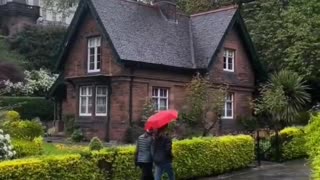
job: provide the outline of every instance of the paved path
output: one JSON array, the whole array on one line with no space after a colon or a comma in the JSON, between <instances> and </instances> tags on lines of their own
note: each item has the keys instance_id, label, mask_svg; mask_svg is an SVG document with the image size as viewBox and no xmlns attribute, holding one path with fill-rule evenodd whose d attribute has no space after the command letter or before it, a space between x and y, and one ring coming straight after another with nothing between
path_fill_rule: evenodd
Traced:
<instances>
[{"instance_id":1,"label":"paved path","mask_svg":"<svg viewBox=\"0 0 320 180\"><path fill-rule=\"evenodd\" d=\"M306 160L294 160L296 161L292 161L281 164L276 163L272 163L264 164L261 166L257 168L253 168L249 170L246 170L233 173L216 177L210 178L205 178L200 180L309 180L310 178L310 170L309 168Z\"/></svg>"}]
</instances>

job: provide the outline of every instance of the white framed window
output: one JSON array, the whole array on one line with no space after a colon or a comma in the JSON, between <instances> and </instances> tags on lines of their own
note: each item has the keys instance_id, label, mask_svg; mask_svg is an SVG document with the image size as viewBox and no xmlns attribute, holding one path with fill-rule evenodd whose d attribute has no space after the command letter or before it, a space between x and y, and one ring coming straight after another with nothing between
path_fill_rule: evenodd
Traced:
<instances>
[{"instance_id":1,"label":"white framed window","mask_svg":"<svg viewBox=\"0 0 320 180\"><path fill-rule=\"evenodd\" d=\"M96 91L96 100L95 104L96 116L106 116L107 114L107 102L108 96L107 98L108 91L106 86L97 86Z\"/></svg>"},{"instance_id":2,"label":"white framed window","mask_svg":"<svg viewBox=\"0 0 320 180\"><path fill-rule=\"evenodd\" d=\"M92 114L92 86L82 86L81 88L80 86L79 101L79 115L82 116L91 116Z\"/></svg>"},{"instance_id":3,"label":"white framed window","mask_svg":"<svg viewBox=\"0 0 320 180\"><path fill-rule=\"evenodd\" d=\"M100 72L101 64L101 37L93 37L88 39L88 60L87 58L88 64L88 72Z\"/></svg>"},{"instance_id":4,"label":"white framed window","mask_svg":"<svg viewBox=\"0 0 320 180\"><path fill-rule=\"evenodd\" d=\"M233 110L234 104L234 94L232 93L228 93L226 96L225 100L224 109L222 114L222 118L225 119L231 119L233 118L234 108Z\"/></svg>"},{"instance_id":5,"label":"white framed window","mask_svg":"<svg viewBox=\"0 0 320 180\"><path fill-rule=\"evenodd\" d=\"M226 49L224 50L223 61L223 67L224 71L234 72L235 56L235 50L230 49Z\"/></svg>"},{"instance_id":6,"label":"white framed window","mask_svg":"<svg viewBox=\"0 0 320 180\"><path fill-rule=\"evenodd\" d=\"M155 109L158 111L164 110L168 110L169 100L169 89L167 88L158 88L154 87L153 89L152 87L152 99L154 103Z\"/></svg>"}]
</instances>

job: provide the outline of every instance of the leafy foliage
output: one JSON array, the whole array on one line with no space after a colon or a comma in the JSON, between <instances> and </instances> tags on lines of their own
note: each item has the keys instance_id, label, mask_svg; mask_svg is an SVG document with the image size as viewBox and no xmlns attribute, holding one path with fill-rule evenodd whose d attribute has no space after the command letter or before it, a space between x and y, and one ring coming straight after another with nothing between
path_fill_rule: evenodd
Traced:
<instances>
[{"instance_id":1,"label":"leafy foliage","mask_svg":"<svg viewBox=\"0 0 320 180\"><path fill-rule=\"evenodd\" d=\"M296 73L287 70L283 70L279 72L272 75L268 83L264 85L261 89L261 97L257 100L256 109L258 113L267 113L277 127L275 127L279 129L282 124L282 126L291 122L297 117L305 104L310 101L310 96L307 92L307 87L304 83L303 79Z\"/></svg>"},{"instance_id":2,"label":"leafy foliage","mask_svg":"<svg viewBox=\"0 0 320 180\"><path fill-rule=\"evenodd\" d=\"M92 152L94 150L98 151L102 149L103 147L103 145L101 141L98 137L93 137L90 142L89 147L89 148Z\"/></svg>"},{"instance_id":3,"label":"leafy foliage","mask_svg":"<svg viewBox=\"0 0 320 180\"><path fill-rule=\"evenodd\" d=\"M17 118L19 117L16 113L12 112L9 111L7 116L5 116L9 118L5 120L2 125L1 125L4 131L9 134L14 138L32 141L34 138L39 137L44 135L44 132L42 124L39 121L35 120L30 121L26 120L24 121L20 119Z\"/></svg>"},{"instance_id":4,"label":"leafy foliage","mask_svg":"<svg viewBox=\"0 0 320 180\"><path fill-rule=\"evenodd\" d=\"M0 36L0 62L11 64L13 64L19 66L24 66L23 59L24 61L24 57L18 53L14 51L10 50L10 44L7 39L4 38Z\"/></svg>"},{"instance_id":5,"label":"leafy foliage","mask_svg":"<svg viewBox=\"0 0 320 180\"><path fill-rule=\"evenodd\" d=\"M12 143L15 151L16 151L16 155L15 158L22 158L26 157L33 156L41 155L43 152L43 139L41 138L35 138L34 140L30 141L29 140L13 139Z\"/></svg>"},{"instance_id":6,"label":"leafy foliage","mask_svg":"<svg viewBox=\"0 0 320 180\"><path fill-rule=\"evenodd\" d=\"M37 117L39 117L41 121L45 121L52 120L53 118L53 103L49 100L46 99L42 97L10 97L2 96L0 101L0 107L6 107L3 109L8 110L12 110L17 111L20 115L22 119L33 119Z\"/></svg>"},{"instance_id":7,"label":"leafy foliage","mask_svg":"<svg viewBox=\"0 0 320 180\"><path fill-rule=\"evenodd\" d=\"M61 27L56 27L48 26L50 27L40 26L32 26L27 28L23 31L15 35L10 42L10 47L17 52L25 57L26 64L26 68L30 70L38 70L41 68L49 69L53 70L55 67L57 56L59 50L64 36L66 32L66 29Z\"/></svg>"},{"instance_id":8,"label":"leafy foliage","mask_svg":"<svg viewBox=\"0 0 320 180\"><path fill-rule=\"evenodd\" d=\"M75 142L81 142L85 138L83 133L81 129L75 129L72 134L71 137L72 141Z\"/></svg>"},{"instance_id":9,"label":"leafy foliage","mask_svg":"<svg viewBox=\"0 0 320 180\"><path fill-rule=\"evenodd\" d=\"M210 130L215 127L215 126L221 117L221 113L224 107L225 99L227 92L227 87L223 86L217 87L212 87L210 82L207 77L203 77L198 73L191 81L187 86L187 108L186 115L184 120L190 125L200 125L203 129L203 135L207 135ZM211 112L211 117L209 116Z\"/></svg>"}]
</instances>

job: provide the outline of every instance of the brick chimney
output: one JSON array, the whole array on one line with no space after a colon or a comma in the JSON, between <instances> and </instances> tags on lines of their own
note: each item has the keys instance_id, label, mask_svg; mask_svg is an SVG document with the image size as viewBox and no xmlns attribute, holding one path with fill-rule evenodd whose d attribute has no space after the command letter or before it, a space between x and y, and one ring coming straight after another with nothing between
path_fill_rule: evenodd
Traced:
<instances>
[{"instance_id":1,"label":"brick chimney","mask_svg":"<svg viewBox=\"0 0 320 180\"><path fill-rule=\"evenodd\" d=\"M176 22L177 17L177 13L176 0L153 0L152 3L152 5L157 6L159 7L160 11L162 14L167 20Z\"/></svg>"}]
</instances>

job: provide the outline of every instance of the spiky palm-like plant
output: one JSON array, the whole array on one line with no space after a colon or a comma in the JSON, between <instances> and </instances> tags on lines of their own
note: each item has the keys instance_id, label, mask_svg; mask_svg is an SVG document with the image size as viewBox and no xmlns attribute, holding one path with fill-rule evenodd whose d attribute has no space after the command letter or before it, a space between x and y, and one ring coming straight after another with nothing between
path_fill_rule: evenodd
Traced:
<instances>
[{"instance_id":1,"label":"spiky palm-like plant","mask_svg":"<svg viewBox=\"0 0 320 180\"><path fill-rule=\"evenodd\" d=\"M285 101L286 106L283 109L284 111L280 113L280 118L287 123L294 121L298 114L310 100L310 96L308 92L307 93L308 88L303 79L304 78L300 76L296 73L291 71L286 70L282 70L272 75L269 82L269 85L271 89L282 89L284 98L285 98L286 102Z\"/></svg>"}]
</instances>

